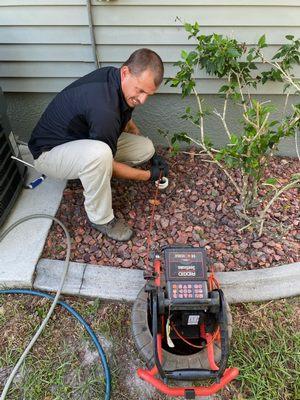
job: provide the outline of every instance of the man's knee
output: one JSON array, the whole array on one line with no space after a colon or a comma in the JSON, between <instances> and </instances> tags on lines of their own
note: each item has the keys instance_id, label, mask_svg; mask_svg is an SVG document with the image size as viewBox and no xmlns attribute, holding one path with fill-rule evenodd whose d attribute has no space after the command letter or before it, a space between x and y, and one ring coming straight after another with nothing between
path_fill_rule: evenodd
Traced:
<instances>
[{"instance_id":1,"label":"man's knee","mask_svg":"<svg viewBox=\"0 0 300 400\"><path fill-rule=\"evenodd\" d=\"M153 156L155 152L155 149L153 143L149 138L145 137L144 139L143 148L140 156L141 160L140 161L141 163L150 160Z\"/></svg>"},{"instance_id":2,"label":"man's knee","mask_svg":"<svg viewBox=\"0 0 300 400\"><path fill-rule=\"evenodd\" d=\"M89 164L107 166L109 169L112 164L113 158L112 152L110 148L106 143L93 140L93 142L88 151L86 155L85 153L86 162L89 166Z\"/></svg>"}]
</instances>

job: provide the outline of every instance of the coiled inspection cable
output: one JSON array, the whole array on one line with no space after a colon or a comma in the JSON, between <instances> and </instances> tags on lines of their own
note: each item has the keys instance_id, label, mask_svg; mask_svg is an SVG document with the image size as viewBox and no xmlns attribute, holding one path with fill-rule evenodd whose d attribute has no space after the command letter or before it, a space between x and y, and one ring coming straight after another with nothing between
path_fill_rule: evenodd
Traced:
<instances>
[{"instance_id":1,"label":"coiled inspection cable","mask_svg":"<svg viewBox=\"0 0 300 400\"><path fill-rule=\"evenodd\" d=\"M42 332L51 316L55 307L58 303L72 313L84 326L92 338L93 341L97 348L105 374L106 387L105 396L105 400L110 400L110 388L111 384L110 379L110 373L104 352L95 334L81 316L73 309L64 302L59 302L59 299L69 267L71 246L71 241L69 233L63 223L55 217L45 214L34 214L20 219L14 223L2 233L0 235L0 242L16 227L26 221L33 219L38 219L43 218L50 219L56 222L61 226L65 233L67 241L67 252L62 275L56 295L52 296L45 293L33 291L27 291L27 294L32 294L53 299L52 304L45 318L37 331L26 348L13 369L3 389L0 400L5 400L5 398L12 382L19 368L27 355ZM17 293L26 292L26 290L20 289L12 290L6 290L0 291L0 293L6 294L14 292Z\"/></svg>"}]
</instances>

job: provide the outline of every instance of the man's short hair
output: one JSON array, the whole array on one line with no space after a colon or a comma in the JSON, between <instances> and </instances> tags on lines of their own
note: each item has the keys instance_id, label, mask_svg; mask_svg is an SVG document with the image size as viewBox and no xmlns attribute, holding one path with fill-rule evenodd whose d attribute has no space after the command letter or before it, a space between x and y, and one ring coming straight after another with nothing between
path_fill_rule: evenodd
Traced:
<instances>
[{"instance_id":1,"label":"man's short hair","mask_svg":"<svg viewBox=\"0 0 300 400\"><path fill-rule=\"evenodd\" d=\"M154 82L157 87L160 85L163 79L164 71L163 63L159 55L153 51L149 49L145 48L141 48L132 53L128 59L122 66L127 66L133 75L138 76L147 69L149 69L153 72L154 76Z\"/></svg>"}]
</instances>

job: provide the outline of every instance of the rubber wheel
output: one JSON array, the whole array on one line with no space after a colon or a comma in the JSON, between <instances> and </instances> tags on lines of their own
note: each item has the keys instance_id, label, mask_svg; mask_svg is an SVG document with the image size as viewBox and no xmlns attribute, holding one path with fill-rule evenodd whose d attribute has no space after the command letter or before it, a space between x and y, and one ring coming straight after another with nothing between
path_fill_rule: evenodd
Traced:
<instances>
[{"instance_id":1,"label":"rubber wheel","mask_svg":"<svg viewBox=\"0 0 300 400\"><path fill-rule=\"evenodd\" d=\"M152 368L154 365L153 348L153 338L148 325L147 314L147 294L143 288L139 293L133 306L131 319L133 336L138 350L140 354L146 362L148 368ZM204 349L192 355L183 356L173 354L163 349L163 368L169 370L176 369L195 368L210 369L207 357L207 350ZM232 330L232 318L228 304L226 301L226 309L228 324L228 329L229 339L231 338ZM214 343L214 350L215 360L218 364L221 356L221 351L219 343Z\"/></svg>"}]
</instances>

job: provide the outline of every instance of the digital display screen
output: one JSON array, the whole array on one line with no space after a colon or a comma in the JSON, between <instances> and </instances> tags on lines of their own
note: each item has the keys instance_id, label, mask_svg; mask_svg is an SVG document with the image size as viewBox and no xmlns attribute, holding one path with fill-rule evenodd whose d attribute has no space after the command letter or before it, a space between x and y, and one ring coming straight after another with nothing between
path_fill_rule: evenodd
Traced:
<instances>
[{"instance_id":1,"label":"digital display screen","mask_svg":"<svg viewBox=\"0 0 300 400\"><path fill-rule=\"evenodd\" d=\"M203 280L207 280L207 270L205 262L205 254L203 249L199 248L184 248L186 249L167 248L165 251L165 266L166 276L167 280L176 281L188 280L190 281Z\"/></svg>"}]
</instances>

